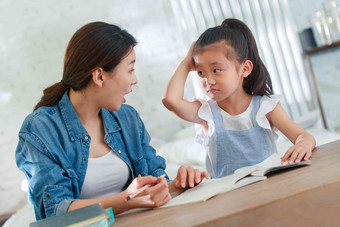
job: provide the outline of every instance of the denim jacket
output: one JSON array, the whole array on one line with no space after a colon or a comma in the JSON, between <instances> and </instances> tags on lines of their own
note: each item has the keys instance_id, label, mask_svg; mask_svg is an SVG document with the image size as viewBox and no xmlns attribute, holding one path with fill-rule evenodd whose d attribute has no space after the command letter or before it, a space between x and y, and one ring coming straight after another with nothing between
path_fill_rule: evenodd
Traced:
<instances>
[{"instance_id":1,"label":"denim jacket","mask_svg":"<svg viewBox=\"0 0 340 227\"><path fill-rule=\"evenodd\" d=\"M28 182L29 200L34 206L36 217L37 220L67 212L68 207L72 201L80 199L80 193L85 177L89 155L89 147L91 138L80 121L68 97L68 92L67 90L57 105L48 107L41 107L26 117L20 130L19 135L19 141L16 152L16 161L18 166L26 175ZM119 111L109 111L105 109L101 108L101 114L103 121L105 133L104 141L126 162L130 169L131 174L130 183L135 176L144 176L148 175L159 176L165 173L165 161L161 156L156 156L155 151L149 144L150 140L150 136L146 130L143 123L135 109L130 106L123 104ZM117 146L125 146L118 150Z\"/></svg>"}]
</instances>

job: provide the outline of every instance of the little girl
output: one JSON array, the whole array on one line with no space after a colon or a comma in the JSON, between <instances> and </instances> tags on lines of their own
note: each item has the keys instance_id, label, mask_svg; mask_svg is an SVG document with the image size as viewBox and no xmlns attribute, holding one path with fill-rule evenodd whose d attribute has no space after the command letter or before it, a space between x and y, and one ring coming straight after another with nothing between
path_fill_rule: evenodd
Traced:
<instances>
[{"instance_id":1,"label":"little girl","mask_svg":"<svg viewBox=\"0 0 340 227\"><path fill-rule=\"evenodd\" d=\"M207 152L206 167L211 176L218 177L233 173L237 169L242 167L256 164L262 161L277 151L275 143L277 136L276 129L280 130L294 145L288 149L282 159L283 164L298 162L309 159L315 146L315 141L313 137L290 119L280 104L278 97L273 95L271 80L268 72L259 56L255 40L249 28L242 22L236 19L227 19L219 26L210 28L203 33L196 42L192 44L187 55L180 64L169 82L164 95L163 104L181 118L198 124L197 131L197 139L205 148ZM191 70L196 70L202 83L203 88L210 100L198 100L191 102L183 99L185 82Z\"/></svg>"}]
</instances>

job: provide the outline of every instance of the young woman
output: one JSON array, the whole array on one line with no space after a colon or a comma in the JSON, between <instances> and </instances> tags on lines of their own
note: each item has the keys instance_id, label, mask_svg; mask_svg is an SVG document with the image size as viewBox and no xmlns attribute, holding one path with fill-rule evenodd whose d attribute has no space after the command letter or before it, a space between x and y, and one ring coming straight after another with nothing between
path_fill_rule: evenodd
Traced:
<instances>
[{"instance_id":1,"label":"young woman","mask_svg":"<svg viewBox=\"0 0 340 227\"><path fill-rule=\"evenodd\" d=\"M150 138L136 110L125 104L124 96L132 91L132 86L138 82L133 68L136 60L134 48L136 41L128 32L114 25L101 22L96 22L85 25L74 34L69 43L65 55L63 76L61 81L44 90L44 94L34 111L25 119L19 133L19 141L16 153L17 166L25 173L29 186L29 197L34 207L37 220L100 202L104 208L112 207L115 214L131 209L141 207L154 207L162 205L171 199L170 192L179 188L192 187L200 183L202 179L210 176L205 172L201 172L190 167L181 167L176 178L170 183L165 171L165 161L162 157L156 156L155 151L149 144ZM126 202L124 198L147 185L149 186L143 193Z\"/></svg>"}]
</instances>

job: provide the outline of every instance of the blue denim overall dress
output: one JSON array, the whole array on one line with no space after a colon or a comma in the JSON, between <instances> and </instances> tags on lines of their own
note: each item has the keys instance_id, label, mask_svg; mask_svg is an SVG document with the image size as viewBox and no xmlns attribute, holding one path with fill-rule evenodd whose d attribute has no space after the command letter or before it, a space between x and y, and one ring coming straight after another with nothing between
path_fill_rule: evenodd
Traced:
<instances>
[{"instance_id":1,"label":"blue denim overall dress","mask_svg":"<svg viewBox=\"0 0 340 227\"><path fill-rule=\"evenodd\" d=\"M220 112L221 110L215 101L209 100L208 102L212 111L216 134L216 166L215 177L221 177L233 173L236 169L247 166L254 165L264 160L270 156L269 147L266 138L264 129L260 127L256 121L256 114L260 106L261 96L254 96L253 101L252 120L254 127L250 129L242 130L224 130L223 120Z\"/></svg>"}]
</instances>

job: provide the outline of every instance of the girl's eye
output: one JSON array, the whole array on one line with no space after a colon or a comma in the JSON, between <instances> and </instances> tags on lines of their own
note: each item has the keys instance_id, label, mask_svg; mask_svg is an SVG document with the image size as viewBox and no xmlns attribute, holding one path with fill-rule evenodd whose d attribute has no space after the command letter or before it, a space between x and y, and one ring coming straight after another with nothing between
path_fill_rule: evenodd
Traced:
<instances>
[{"instance_id":1,"label":"girl's eye","mask_svg":"<svg viewBox=\"0 0 340 227\"><path fill-rule=\"evenodd\" d=\"M130 73L134 72L135 70L136 69L132 69L131 71L130 69Z\"/></svg>"},{"instance_id":2,"label":"girl's eye","mask_svg":"<svg viewBox=\"0 0 340 227\"><path fill-rule=\"evenodd\" d=\"M219 69L214 69L213 71L214 73L218 73L222 71Z\"/></svg>"},{"instance_id":3,"label":"girl's eye","mask_svg":"<svg viewBox=\"0 0 340 227\"><path fill-rule=\"evenodd\" d=\"M203 76L204 74L204 72L202 71L197 71L197 72L199 76Z\"/></svg>"}]
</instances>

